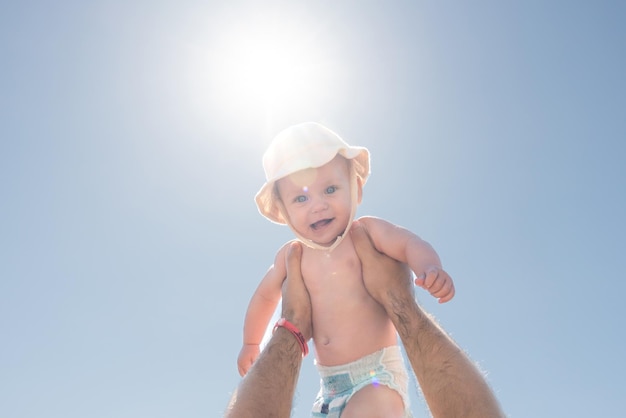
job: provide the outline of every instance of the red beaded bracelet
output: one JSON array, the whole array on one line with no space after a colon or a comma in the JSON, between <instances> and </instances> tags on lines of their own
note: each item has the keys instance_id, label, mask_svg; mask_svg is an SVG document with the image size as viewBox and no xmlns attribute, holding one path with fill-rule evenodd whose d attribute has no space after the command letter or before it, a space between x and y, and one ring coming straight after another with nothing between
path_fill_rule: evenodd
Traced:
<instances>
[{"instance_id":1,"label":"red beaded bracelet","mask_svg":"<svg viewBox=\"0 0 626 418\"><path fill-rule=\"evenodd\" d=\"M278 327L284 327L293 334L296 338L301 348L302 352L302 357L305 357L308 353L308 346L304 337L297 327L293 324L284 318L280 318L277 322L274 327L273 332L275 332Z\"/></svg>"}]
</instances>

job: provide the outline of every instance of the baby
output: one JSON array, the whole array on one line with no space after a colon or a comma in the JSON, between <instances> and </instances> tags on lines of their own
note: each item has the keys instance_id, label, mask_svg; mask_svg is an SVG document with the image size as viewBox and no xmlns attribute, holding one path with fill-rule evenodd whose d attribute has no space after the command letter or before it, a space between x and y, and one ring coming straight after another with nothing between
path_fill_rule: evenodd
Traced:
<instances>
[{"instance_id":1,"label":"baby","mask_svg":"<svg viewBox=\"0 0 626 418\"><path fill-rule=\"evenodd\" d=\"M303 244L301 271L312 303L313 340L317 367L321 377L321 388L313 408L313 417L337 417L341 414L360 416L410 417L408 394L408 377L397 341L396 331L385 310L368 294L362 279L361 264L353 246L349 232L369 174L369 153L366 148L347 145L336 133L321 125L309 122L287 128L276 136L262 158L267 181L255 197L260 213L275 223L288 225ZM378 251L408 264L416 275L415 284L426 289L442 303L451 300L455 293L452 279L442 268L438 255L430 245L408 230L376 217L362 217L358 221L365 228ZM288 243L282 247L252 297L245 317L243 343L238 359L239 373L244 376L260 353L260 343L281 296L281 286L286 275L285 254Z\"/></svg>"}]
</instances>

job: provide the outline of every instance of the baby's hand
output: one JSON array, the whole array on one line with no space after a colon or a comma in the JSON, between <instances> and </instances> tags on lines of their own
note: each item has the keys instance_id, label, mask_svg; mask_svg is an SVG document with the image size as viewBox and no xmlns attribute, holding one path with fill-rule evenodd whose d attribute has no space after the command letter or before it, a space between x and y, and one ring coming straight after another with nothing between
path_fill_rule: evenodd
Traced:
<instances>
[{"instance_id":1,"label":"baby's hand","mask_svg":"<svg viewBox=\"0 0 626 418\"><path fill-rule=\"evenodd\" d=\"M439 299L439 303L445 303L452 299L455 293L454 283L448 273L443 270L433 266L433 268L429 269L426 274L416 277L415 281L415 285L423 288L428 291L430 294Z\"/></svg>"},{"instance_id":2,"label":"baby's hand","mask_svg":"<svg viewBox=\"0 0 626 418\"><path fill-rule=\"evenodd\" d=\"M260 349L259 344L244 344L239 354L238 359L238 368L239 372L242 377L246 374L258 357L260 353Z\"/></svg>"}]
</instances>

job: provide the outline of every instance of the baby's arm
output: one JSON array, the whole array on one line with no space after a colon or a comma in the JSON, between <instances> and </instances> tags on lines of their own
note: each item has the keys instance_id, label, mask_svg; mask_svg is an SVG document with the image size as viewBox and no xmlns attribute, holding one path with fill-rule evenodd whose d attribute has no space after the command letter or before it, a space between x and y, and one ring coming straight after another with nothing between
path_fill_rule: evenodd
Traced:
<instances>
[{"instance_id":1,"label":"baby's arm","mask_svg":"<svg viewBox=\"0 0 626 418\"><path fill-rule=\"evenodd\" d=\"M367 230L377 250L397 260L407 263L416 275L415 284L427 290L442 303L451 300L455 292L452 279L443 269L438 255L431 245L412 232L406 229L379 218L371 217L363 217L358 220Z\"/></svg>"},{"instance_id":2,"label":"baby's arm","mask_svg":"<svg viewBox=\"0 0 626 418\"><path fill-rule=\"evenodd\" d=\"M238 369L241 376L244 376L260 354L260 344L272 316L281 297L282 284L286 276L285 257L285 250L288 245L284 245L277 253L274 264L270 267L255 291L250 301L245 317L243 335L243 345L238 358Z\"/></svg>"}]
</instances>

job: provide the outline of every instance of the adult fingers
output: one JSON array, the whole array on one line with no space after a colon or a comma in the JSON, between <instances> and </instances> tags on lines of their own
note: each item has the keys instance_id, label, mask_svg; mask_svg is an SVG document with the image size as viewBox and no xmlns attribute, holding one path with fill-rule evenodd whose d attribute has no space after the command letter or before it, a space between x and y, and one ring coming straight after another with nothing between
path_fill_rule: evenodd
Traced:
<instances>
[{"instance_id":1,"label":"adult fingers","mask_svg":"<svg viewBox=\"0 0 626 418\"><path fill-rule=\"evenodd\" d=\"M290 279L294 281L302 281L301 264L302 248L300 243L294 241L290 244L286 255L287 279Z\"/></svg>"},{"instance_id":2,"label":"adult fingers","mask_svg":"<svg viewBox=\"0 0 626 418\"><path fill-rule=\"evenodd\" d=\"M289 320L297 326L307 340L311 337L312 332L311 319L311 308L310 297L303 280L301 270L301 264L302 248L300 243L294 241L289 246L287 250L286 257L287 277L283 284L282 293L283 297L282 306L283 317Z\"/></svg>"},{"instance_id":3,"label":"adult fingers","mask_svg":"<svg viewBox=\"0 0 626 418\"><path fill-rule=\"evenodd\" d=\"M374 247L371 241L369 234L359 221L354 221L351 230L350 230L353 243L358 256L362 263L362 264L373 258L380 256L380 254Z\"/></svg>"},{"instance_id":4,"label":"adult fingers","mask_svg":"<svg viewBox=\"0 0 626 418\"><path fill-rule=\"evenodd\" d=\"M391 309L389 300L393 293L397 297L403 297L407 294L412 295L413 288L411 281L411 272L407 265L385 255L376 250L371 241L365 225L355 220L351 229L351 236L355 250L362 264L363 280L367 290L373 298L387 309Z\"/></svg>"},{"instance_id":5,"label":"adult fingers","mask_svg":"<svg viewBox=\"0 0 626 418\"><path fill-rule=\"evenodd\" d=\"M366 289L376 301L384 305L383 297L384 289L388 287L384 284L386 280L385 276L380 274L381 270L388 274L392 269L386 267L388 262L374 247L368 232L364 226L359 221L354 221L350 232L353 244L358 257L361 262L363 279Z\"/></svg>"}]
</instances>

